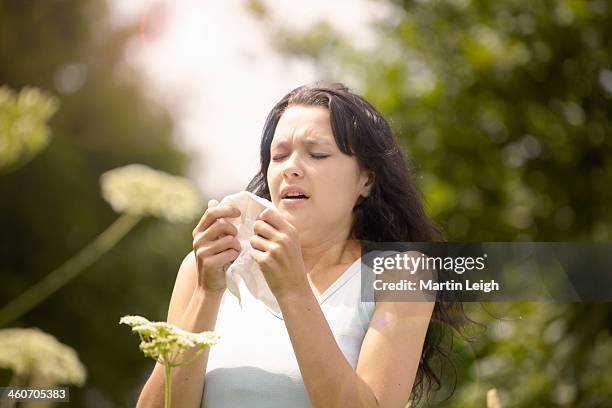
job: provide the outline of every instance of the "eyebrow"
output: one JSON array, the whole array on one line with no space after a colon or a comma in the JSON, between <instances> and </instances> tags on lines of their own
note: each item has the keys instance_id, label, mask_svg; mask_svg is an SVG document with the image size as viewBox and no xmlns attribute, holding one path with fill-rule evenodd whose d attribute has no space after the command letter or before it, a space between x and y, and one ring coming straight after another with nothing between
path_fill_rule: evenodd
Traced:
<instances>
[{"instance_id":1,"label":"eyebrow","mask_svg":"<svg viewBox=\"0 0 612 408\"><path fill-rule=\"evenodd\" d=\"M324 141L319 140L311 137L307 137L303 142L304 144L309 145L332 145L330 142ZM285 141L281 141L271 146L271 148L281 147L285 147L288 143Z\"/></svg>"}]
</instances>

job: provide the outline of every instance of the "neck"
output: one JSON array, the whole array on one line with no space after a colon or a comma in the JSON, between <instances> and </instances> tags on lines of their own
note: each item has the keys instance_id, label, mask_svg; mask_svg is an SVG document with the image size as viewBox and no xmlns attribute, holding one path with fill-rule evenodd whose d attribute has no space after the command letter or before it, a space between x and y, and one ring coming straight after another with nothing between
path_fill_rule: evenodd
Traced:
<instances>
[{"instance_id":1,"label":"neck","mask_svg":"<svg viewBox=\"0 0 612 408\"><path fill-rule=\"evenodd\" d=\"M348 240L348 233L338 232L339 233L326 235L325 239L312 242L313 243L302 243L301 248L306 273L309 275L321 271L329 270L329 268L354 262L360 255L360 248L358 240Z\"/></svg>"}]
</instances>

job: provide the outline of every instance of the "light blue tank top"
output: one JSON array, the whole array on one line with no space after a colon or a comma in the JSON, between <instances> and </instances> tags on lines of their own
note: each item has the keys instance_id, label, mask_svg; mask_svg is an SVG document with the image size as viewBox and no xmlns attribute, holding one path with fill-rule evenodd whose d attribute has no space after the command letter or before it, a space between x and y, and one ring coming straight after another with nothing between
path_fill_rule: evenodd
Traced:
<instances>
[{"instance_id":1,"label":"light blue tank top","mask_svg":"<svg viewBox=\"0 0 612 408\"><path fill-rule=\"evenodd\" d=\"M211 348L207 365L202 403L202 407L210 408L231 407L256 407L260 408L291 407L311 407L309 399L282 315L274 313L261 302L252 297L248 291L241 287L242 309L235 297L227 291L223 294L215 331L221 335L220 342ZM361 302L361 263L359 258L317 299L340 348L350 364L356 369L360 349L374 310L374 303Z\"/></svg>"}]
</instances>

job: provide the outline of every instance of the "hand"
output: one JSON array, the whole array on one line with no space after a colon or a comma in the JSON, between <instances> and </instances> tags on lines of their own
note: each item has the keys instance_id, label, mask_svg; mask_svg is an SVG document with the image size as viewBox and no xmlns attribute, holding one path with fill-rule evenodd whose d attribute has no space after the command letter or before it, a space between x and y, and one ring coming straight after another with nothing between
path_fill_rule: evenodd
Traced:
<instances>
[{"instance_id":1,"label":"hand","mask_svg":"<svg viewBox=\"0 0 612 408\"><path fill-rule=\"evenodd\" d=\"M240 210L227 206L219 206L217 200L210 200L206 211L192 233L193 239L193 249L196 259L198 274L198 287L204 289L205 292L223 292L226 287L225 275L223 267L237 258L242 247L236 237L238 232L235 226L223 218L234 218L240 216Z\"/></svg>"},{"instance_id":2,"label":"hand","mask_svg":"<svg viewBox=\"0 0 612 408\"><path fill-rule=\"evenodd\" d=\"M271 290L277 299L284 296L298 292L309 286L306 276L300 245L298 232L278 211L272 208L268 208L261 212L253 226L254 234L249 241L252 247L251 254L252 258L258 263Z\"/></svg>"}]
</instances>

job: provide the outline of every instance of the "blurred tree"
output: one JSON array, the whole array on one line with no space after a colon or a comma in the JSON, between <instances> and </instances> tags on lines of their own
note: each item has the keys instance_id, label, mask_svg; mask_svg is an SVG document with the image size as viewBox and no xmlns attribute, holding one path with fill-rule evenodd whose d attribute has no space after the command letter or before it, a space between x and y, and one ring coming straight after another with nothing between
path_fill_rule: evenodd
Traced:
<instances>
[{"instance_id":1,"label":"blurred tree","mask_svg":"<svg viewBox=\"0 0 612 408\"><path fill-rule=\"evenodd\" d=\"M410 157L430 215L442 226L450 241L595 241L612 239L612 214L609 210L612 194L612 109L612 3L604 0L515 0L500 2L477 0L381 0L368 3L378 9L372 41L358 42L336 31L329 21L322 21L301 32L274 20L264 1L251 0L245 4L264 23L273 43L289 57L310 57L318 64L321 79L343 82L370 100L388 118ZM485 389L497 387L503 406L604 406L612 397L612 340L610 335L612 308L606 304L515 304L505 313L512 321L491 322L491 327L471 349L466 345L458 347L459 381L456 395L442 405L452 407L483 406ZM481 320L491 319L485 313L474 311ZM472 352L481 361L472 365Z\"/></svg>"},{"instance_id":2,"label":"blurred tree","mask_svg":"<svg viewBox=\"0 0 612 408\"><path fill-rule=\"evenodd\" d=\"M130 163L142 163L173 174L185 173L187 156L178 150L170 136L172 129L169 115L143 96L143 84L123 61L126 44L137 34L137 27L113 27L108 19L107 2L103 0L23 2L16 0L0 1L0 84L19 90L26 86L34 86L58 96L61 108L49 123L53 137L49 147L21 169L0 178L0 304L4 305L78 251L108 226L117 216L101 196L99 177L106 170ZM133 406L138 392L152 366L133 351L138 342L117 324L119 317L126 314L140 314L155 320L164 320L176 271L183 256L190 248L192 226L179 226L148 219L138 225L126 239L84 274L12 325L41 328L77 350L88 371L88 380L84 388L71 388L71 407ZM0 383L8 377L8 373L1 371Z\"/></svg>"}]
</instances>

